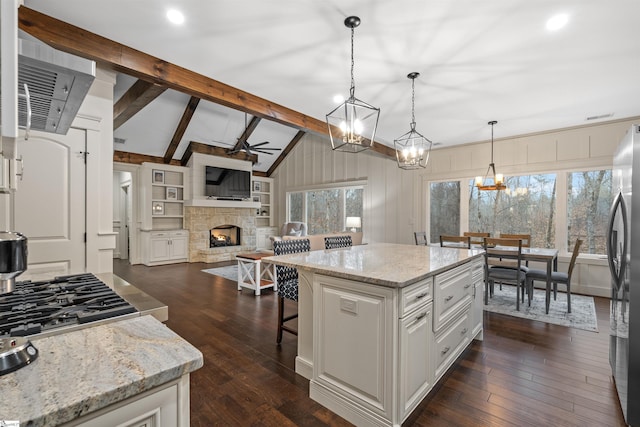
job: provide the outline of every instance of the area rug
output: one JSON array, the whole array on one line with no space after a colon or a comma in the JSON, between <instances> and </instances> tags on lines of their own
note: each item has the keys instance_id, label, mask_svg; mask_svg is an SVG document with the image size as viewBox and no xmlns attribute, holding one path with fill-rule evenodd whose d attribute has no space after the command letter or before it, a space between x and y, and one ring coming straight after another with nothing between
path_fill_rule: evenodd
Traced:
<instances>
[{"instance_id":1,"label":"area rug","mask_svg":"<svg viewBox=\"0 0 640 427\"><path fill-rule=\"evenodd\" d=\"M567 295L563 292L558 292L557 300L553 300L553 291L551 295L549 314L545 314L545 289L535 289L533 298L530 307L525 294L525 303L520 305L520 311L516 311L515 286L503 285L501 291L496 283L493 297L489 299L489 304L484 306L484 310L497 313L534 320L590 331L598 332L597 319L593 297L571 294L572 313L567 313Z\"/></svg>"},{"instance_id":2,"label":"area rug","mask_svg":"<svg viewBox=\"0 0 640 427\"><path fill-rule=\"evenodd\" d=\"M203 272L219 276L233 281L237 283L238 273L238 269L237 265L230 265L228 266L220 267L208 269L201 270Z\"/></svg>"}]
</instances>

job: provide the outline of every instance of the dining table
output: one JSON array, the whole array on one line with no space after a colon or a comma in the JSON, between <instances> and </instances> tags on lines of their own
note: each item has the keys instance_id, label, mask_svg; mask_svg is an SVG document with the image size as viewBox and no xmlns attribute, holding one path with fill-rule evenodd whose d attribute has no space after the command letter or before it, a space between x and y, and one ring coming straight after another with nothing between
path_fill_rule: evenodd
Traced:
<instances>
[{"instance_id":1,"label":"dining table","mask_svg":"<svg viewBox=\"0 0 640 427\"><path fill-rule=\"evenodd\" d=\"M558 249L552 248L521 247L522 260L528 262L530 261L544 263L546 264L546 280L545 309L545 313L548 314L550 305L551 282L552 272L557 271L558 253L559 253ZM459 248L464 246L456 242L446 246L448 247ZM470 249L483 249L483 245L472 244ZM500 248L507 250L511 249L515 251L516 247L505 247ZM488 295L485 295L485 305L488 304ZM435 243L433 246L437 246Z\"/></svg>"}]
</instances>

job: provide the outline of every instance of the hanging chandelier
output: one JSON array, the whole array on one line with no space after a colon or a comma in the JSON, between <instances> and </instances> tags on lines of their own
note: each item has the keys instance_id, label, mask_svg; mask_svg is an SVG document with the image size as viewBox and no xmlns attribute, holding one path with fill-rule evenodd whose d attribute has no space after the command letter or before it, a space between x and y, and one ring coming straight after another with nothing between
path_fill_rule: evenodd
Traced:
<instances>
[{"instance_id":1,"label":"hanging chandelier","mask_svg":"<svg viewBox=\"0 0 640 427\"><path fill-rule=\"evenodd\" d=\"M325 116L333 150L356 153L372 147L374 141L380 110L360 100L355 97L354 62L354 30L361 22L359 17L355 16L345 18L344 25L351 30L351 82L349 98Z\"/></svg>"},{"instance_id":2,"label":"hanging chandelier","mask_svg":"<svg viewBox=\"0 0 640 427\"><path fill-rule=\"evenodd\" d=\"M494 125L498 122L494 120L487 123L491 126L491 162L488 167L487 172L484 178L481 176L477 176L475 179L475 186L480 190L503 190L507 188L504 182L504 178L503 174L497 174L495 168L493 157L494 150L493 129Z\"/></svg>"},{"instance_id":3,"label":"hanging chandelier","mask_svg":"<svg viewBox=\"0 0 640 427\"><path fill-rule=\"evenodd\" d=\"M419 76L419 72L412 72L406 76L412 81L412 99L411 116L410 131L406 133L394 141L398 166L403 169L408 170L421 168L425 168L428 162L432 145L432 142L416 131L415 114L415 79Z\"/></svg>"}]
</instances>

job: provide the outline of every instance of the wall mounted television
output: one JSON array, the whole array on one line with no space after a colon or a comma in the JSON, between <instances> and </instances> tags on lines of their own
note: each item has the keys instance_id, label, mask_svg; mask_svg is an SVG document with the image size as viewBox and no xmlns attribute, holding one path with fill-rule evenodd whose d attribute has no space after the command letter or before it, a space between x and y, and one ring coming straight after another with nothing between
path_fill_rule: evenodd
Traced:
<instances>
[{"instance_id":1,"label":"wall mounted television","mask_svg":"<svg viewBox=\"0 0 640 427\"><path fill-rule=\"evenodd\" d=\"M212 198L238 200L247 199L251 197L251 172L247 171L211 166L205 166L205 196Z\"/></svg>"}]
</instances>

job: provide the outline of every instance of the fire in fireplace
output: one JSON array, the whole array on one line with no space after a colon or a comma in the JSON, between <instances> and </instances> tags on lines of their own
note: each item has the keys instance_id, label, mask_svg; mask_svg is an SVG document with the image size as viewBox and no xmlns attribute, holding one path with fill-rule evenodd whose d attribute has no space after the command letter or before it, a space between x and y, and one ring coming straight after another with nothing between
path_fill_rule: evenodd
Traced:
<instances>
[{"instance_id":1,"label":"fire in fireplace","mask_svg":"<svg viewBox=\"0 0 640 427\"><path fill-rule=\"evenodd\" d=\"M210 230L210 248L232 246L237 246L241 244L241 228L230 224L226 224L215 227Z\"/></svg>"}]
</instances>

